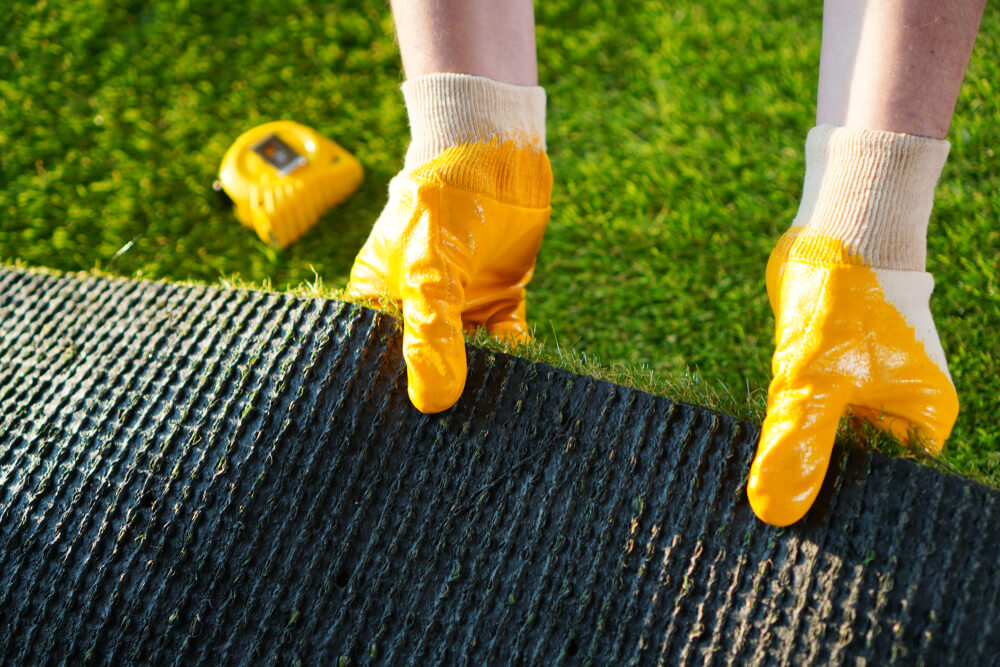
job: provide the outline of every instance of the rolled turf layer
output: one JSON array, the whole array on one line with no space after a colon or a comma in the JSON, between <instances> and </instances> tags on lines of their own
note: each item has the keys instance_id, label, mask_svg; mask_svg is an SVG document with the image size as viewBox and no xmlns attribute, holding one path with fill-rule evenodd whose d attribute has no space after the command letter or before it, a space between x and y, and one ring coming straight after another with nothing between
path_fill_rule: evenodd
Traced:
<instances>
[{"instance_id":1,"label":"rolled turf layer","mask_svg":"<svg viewBox=\"0 0 1000 667\"><path fill-rule=\"evenodd\" d=\"M41 274L7 269L0 272L0 649L6 663L81 662L345 664L452 662L738 664L874 663L990 664L1000 649L998 494L986 487L902 460L838 448L819 501L804 520L782 531L754 519L743 489L759 428L717 413L470 346L469 383L459 404L443 414L424 416L408 405L398 329L389 317L339 302L268 293Z\"/></svg>"}]
</instances>

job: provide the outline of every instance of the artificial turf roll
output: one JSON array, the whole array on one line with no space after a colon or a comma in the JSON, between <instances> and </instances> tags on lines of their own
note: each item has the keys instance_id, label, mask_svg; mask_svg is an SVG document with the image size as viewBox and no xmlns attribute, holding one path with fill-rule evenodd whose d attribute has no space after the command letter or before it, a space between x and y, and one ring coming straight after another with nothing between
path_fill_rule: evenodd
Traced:
<instances>
[{"instance_id":1,"label":"artificial turf roll","mask_svg":"<svg viewBox=\"0 0 1000 667\"><path fill-rule=\"evenodd\" d=\"M989 664L1000 651L998 492L908 461L837 448L820 497L805 519L783 530L755 520L743 488L759 428L718 413L469 346L469 383L454 409L424 416L409 404L398 326L387 316L341 302L258 292L1 270L0 277L0 655L10 664L53 662L220 664L250 662L322 664L461 662L714 664L855 663Z\"/></svg>"}]
</instances>

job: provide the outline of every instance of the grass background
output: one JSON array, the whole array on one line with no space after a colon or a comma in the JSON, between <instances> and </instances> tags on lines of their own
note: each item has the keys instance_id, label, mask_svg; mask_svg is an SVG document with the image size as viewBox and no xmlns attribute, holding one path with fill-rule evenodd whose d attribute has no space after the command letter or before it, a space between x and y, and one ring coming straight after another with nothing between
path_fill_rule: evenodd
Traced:
<instances>
[{"instance_id":1,"label":"grass background","mask_svg":"<svg viewBox=\"0 0 1000 667\"><path fill-rule=\"evenodd\" d=\"M400 168L409 133L398 85L402 79L389 10L383 2L274 0L228 3L215 0L58 2L15 0L0 42L0 259L64 270L99 270L125 276L217 283L221 276L288 289L319 276L327 286L340 287L383 202L388 180ZM724 0L712 3L550 1L536 7L541 80L549 95L548 140L556 181L551 219L528 306L540 343L583 370L669 393L674 384L699 387L696 399L758 416L767 382L772 323L764 292L763 267L773 243L791 221L800 191L805 134L812 127L822 4L810 1ZM939 284L931 306L964 404L945 458L954 468L996 485L1000 479L1000 385L994 361L1000 357L1000 197L997 193L1000 120L997 98L1000 20L989 7L951 129L952 153L938 188L928 263ZM282 117L310 124L354 152L366 167L366 181L350 200L328 214L304 239L281 254L265 246L216 204L210 189L224 151L241 131Z\"/></svg>"}]
</instances>

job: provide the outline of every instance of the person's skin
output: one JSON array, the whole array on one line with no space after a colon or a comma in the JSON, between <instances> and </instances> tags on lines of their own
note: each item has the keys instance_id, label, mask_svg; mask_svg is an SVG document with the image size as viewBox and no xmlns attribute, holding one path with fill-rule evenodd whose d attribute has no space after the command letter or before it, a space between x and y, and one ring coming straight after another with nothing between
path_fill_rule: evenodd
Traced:
<instances>
[{"instance_id":1,"label":"person's skin","mask_svg":"<svg viewBox=\"0 0 1000 667\"><path fill-rule=\"evenodd\" d=\"M392 0L391 5L405 73L409 79L432 73L458 73L479 76L509 84L529 86L537 86L537 70L533 0Z\"/></svg>"},{"instance_id":2,"label":"person's skin","mask_svg":"<svg viewBox=\"0 0 1000 667\"><path fill-rule=\"evenodd\" d=\"M817 126L824 124L911 134L938 139L946 137L986 0L827 0L824 4L823 27L817 106Z\"/></svg>"}]
</instances>

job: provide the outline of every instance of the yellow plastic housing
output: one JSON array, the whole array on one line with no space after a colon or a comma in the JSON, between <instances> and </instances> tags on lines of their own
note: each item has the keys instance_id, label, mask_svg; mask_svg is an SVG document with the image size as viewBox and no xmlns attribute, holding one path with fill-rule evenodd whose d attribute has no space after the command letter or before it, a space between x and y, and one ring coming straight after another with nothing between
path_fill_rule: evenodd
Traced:
<instances>
[{"instance_id":1,"label":"yellow plastic housing","mask_svg":"<svg viewBox=\"0 0 1000 667\"><path fill-rule=\"evenodd\" d=\"M287 247L311 228L328 208L343 201L357 189L364 175L360 162L337 143L322 136L310 127L290 121L277 121L260 125L240 135L224 156L221 164L219 180L222 187L233 202L236 216L244 224L252 228L263 241L279 248Z\"/></svg>"}]
</instances>

